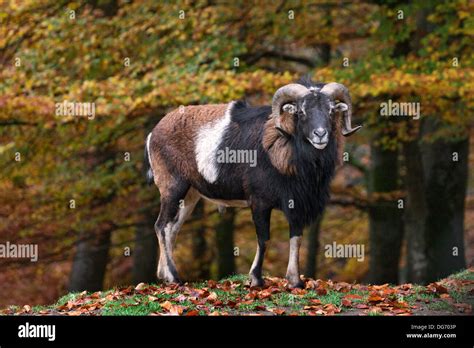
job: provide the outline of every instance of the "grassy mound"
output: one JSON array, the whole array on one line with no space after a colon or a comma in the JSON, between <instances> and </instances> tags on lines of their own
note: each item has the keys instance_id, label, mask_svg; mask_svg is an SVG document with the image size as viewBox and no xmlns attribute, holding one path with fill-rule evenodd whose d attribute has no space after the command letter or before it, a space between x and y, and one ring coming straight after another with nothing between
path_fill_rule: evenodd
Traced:
<instances>
[{"instance_id":1,"label":"grassy mound","mask_svg":"<svg viewBox=\"0 0 474 348\"><path fill-rule=\"evenodd\" d=\"M141 283L136 286L132 286L91 293L72 293L62 297L56 304L48 306L28 306L20 307L12 306L0 312L4 315L94 315L98 316L115 315L182 315L186 316L207 315L428 315L470 315L474 301L474 268L470 268L440 281L426 286L407 284L392 286L388 284L378 285L367 285L309 279L305 279L305 289L289 289L286 280L274 277L266 277L264 288L250 288L247 284L247 275L236 275L217 282L212 280L181 285L147 284Z\"/></svg>"}]
</instances>

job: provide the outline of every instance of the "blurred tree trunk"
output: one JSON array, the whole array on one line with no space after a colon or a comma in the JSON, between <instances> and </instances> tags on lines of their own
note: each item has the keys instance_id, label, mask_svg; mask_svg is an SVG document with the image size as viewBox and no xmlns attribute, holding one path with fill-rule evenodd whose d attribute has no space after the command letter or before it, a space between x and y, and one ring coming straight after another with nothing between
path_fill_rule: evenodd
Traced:
<instances>
[{"instance_id":1,"label":"blurred tree trunk","mask_svg":"<svg viewBox=\"0 0 474 348\"><path fill-rule=\"evenodd\" d=\"M419 143L423 137L420 131L414 139L406 142L402 145L405 161L406 173L405 177L406 203L404 214L407 251L406 281L423 284L427 281L428 269L428 261L426 239L427 235L425 222L427 214L427 210L425 192L426 191L422 161L422 155ZM412 52L416 52L421 46L421 40L427 33L428 29L426 17L428 14L426 9L421 9L416 14L416 24L417 28L405 41L400 43L397 47L400 53L396 56L407 55Z\"/></svg>"},{"instance_id":2,"label":"blurred tree trunk","mask_svg":"<svg viewBox=\"0 0 474 348\"><path fill-rule=\"evenodd\" d=\"M427 208L426 222L428 266L428 282L434 281L447 276L466 267L464 244L464 229L465 197L467 188L468 168L469 137L456 141L437 140L432 144L422 144L423 156L423 166L425 177ZM437 130L440 125L432 118L427 118L423 124L424 133L429 134Z\"/></svg>"},{"instance_id":3,"label":"blurred tree trunk","mask_svg":"<svg viewBox=\"0 0 474 348\"><path fill-rule=\"evenodd\" d=\"M375 199L373 204L369 208L370 261L369 270L369 281L373 283L398 283L399 263L401 246L403 237L403 231L402 210L398 208L397 201L389 201ZM387 150L373 144L371 146L371 167L369 175L369 191L371 195L399 190L398 151L394 150Z\"/></svg>"},{"instance_id":4,"label":"blurred tree trunk","mask_svg":"<svg viewBox=\"0 0 474 348\"><path fill-rule=\"evenodd\" d=\"M116 15L118 11L119 7L118 1L116 0L88 0L87 2L95 8L102 10L105 16L111 17Z\"/></svg>"},{"instance_id":5,"label":"blurred tree trunk","mask_svg":"<svg viewBox=\"0 0 474 348\"><path fill-rule=\"evenodd\" d=\"M76 252L74 257L70 276L69 289L70 292L84 291L97 291L102 290L108 259L109 250L111 243L111 233L113 229L113 222L105 226L97 226L93 231L81 232L78 240L76 244ZM108 161L114 158L115 154L112 148L102 147L95 153L94 160L87 169L91 172ZM115 199L117 191L113 190L107 195L93 200L89 208L93 210L97 207L109 204ZM112 166L108 169L113 172L116 166Z\"/></svg>"},{"instance_id":6,"label":"blurred tree trunk","mask_svg":"<svg viewBox=\"0 0 474 348\"><path fill-rule=\"evenodd\" d=\"M320 49L321 53L320 54L322 63L326 66L329 65L331 57L331 47L330 43L323 43L320 45Z\"/></svg>"},{"instance_id":7,"label":"blurred tree trunk","mask_svg":"<svg viewBox=\"0 0 474 348\"><path fill-rule=\"evenodd\" d=\"M428 283L439 279L466 267L464 252L464 228L465 198L467 186L469 138L449 141L443 139L430 143L425 142L420 145L416 140L404 145L407 169L406 181L407 191L407 203L405 215L408 247L408 281L420 283ZM427 137L440 126L435 118L424 120L422 136Z\"/></svg>"},{"instance_id":8,"label":"blurred tree trunk","mask_svg":"<svg viewBox=\"0 0 474 348\"><path fill-rule=\"evenodd\" d=\"M195 218L195 227L192 233L192 249L193 261L195 266L195 270L197 279L208 279L210 276L210 259L208 249L208 245L206 239L205 216L204 201L200 200L197 204L193 213L193 221Z\"/></svg>"},{"instance_id":9,"label":"blurred tree trunk","mask_svg":"<svg viewBox=\"0 0 474 348\"><path fill-rule=\"evenodd\" d=\"M97 291L102 290L105 273L108 260L108 254L110 246L111 230L105 230L92 235L88 235L82 234L76 246L76 252L73 261L69 285L69 292L90 291Z\"/></svg>"},{"instance_id":10,"label":"blurred tree trunk","mask_svg":"<svg viewBox=\"0 0 474 348\"><path fill-rule=\"evenodd\" d=\"M324 212L319 215L317 219L310 227L308 231L308 236L307 255L305 277L316 278L317 274L317 258L319 247L319 238L321 226L324 214Z\"/></svg>"},{"instance_id":11,"label":"blurred tree trunk","mask_svg":"<svg viewBox=\"0 0 474 348\"><path fill-rule=\"evenodd\" d=\"M418 139L403 143L403 149L405 160L406 169L405 184L407 197L406 202L404 220L405 218L405 228L407 239L407 281L423 284L427 281L427 273L428 261L426 239L426 224L427 208L426 204L424 176L421 151L418 143Z\"/></svg>"},{"instance_id":12,"label":"blurred tree trunk","mask_svg":"<svg viewBox=\"0 0 474 348\"><path fill-rule=\"evenodd\" d=\"M234 241L234 230L235 208L227 208L218 221L216 227L217 264L217 273L218 279L220 279L235 273Z\"/></svg>"},{"instance_id":13,"label":"blurred tree trunk","mask_svg":"<svg viewBox=\"0 0 474 348\"><path fill-rule=\"evenodd\" d=\"M331 56L331 46L330 42L325 42L320 44L320 53L321 61L324 66L326 66L330 64ZM322 10L327 23L328 28L329 27L333 26L333 23L331 13L331 5L327 4L322 4L321 7Z\"/></svg>"},{"instance_id":14,"label":"blurred tree trunk","mask_svg":"<svg viewBox=\"0 0 474 348\"><path fill-rule=\"evenodd\" d=\"M154 230L154 225L156 218L156 216L152 208L144 212L144 223L137 228L135 236L135 249L133 252L133 266L132 275L134 284L137 284L141 282L148 283L155 282L157 278L156 274L157 262L158 244L156 234Z\"/></svg>"}]
</instances>

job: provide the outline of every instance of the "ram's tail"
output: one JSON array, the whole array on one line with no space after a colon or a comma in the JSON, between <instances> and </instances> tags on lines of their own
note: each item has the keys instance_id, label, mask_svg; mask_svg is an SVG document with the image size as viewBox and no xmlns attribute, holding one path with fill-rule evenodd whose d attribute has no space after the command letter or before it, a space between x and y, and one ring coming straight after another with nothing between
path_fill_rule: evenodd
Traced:
<instances>
[{"instance_id":1,"label":"ram's tail","mask_svg":"<svg viewBox=\"0 0 474 348\"><path fill-rule=\"evenodd\" d=\"M146 179L147 184L150 185L153 183L154 179L153 171L151 167L150 157L149 150L150 141L152 133L150 133L147 137L144 152L144 165L143 167L145 171Z\"/></svg>"}]
</instances>

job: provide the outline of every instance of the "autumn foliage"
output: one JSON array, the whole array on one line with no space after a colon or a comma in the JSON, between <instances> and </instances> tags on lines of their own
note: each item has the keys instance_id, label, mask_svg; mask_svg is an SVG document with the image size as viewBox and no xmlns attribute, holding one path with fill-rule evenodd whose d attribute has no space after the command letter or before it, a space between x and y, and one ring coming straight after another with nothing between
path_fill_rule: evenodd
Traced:
<instances>
[{"instance_id":1,"label":"autumn foliage","mask_svg":"<svg viewBox=\"0 0 474 348\"><path fill-rule=\"evenodd\" d=\"M311 1L208 2L104 1L6 1L0 3L0 242L38 243L41 256L37 264L15 259L0 259L1 304L50 303L67 291L70 268L79 243L107 236L107 263L104 267L104 287L131 284L132 257L124 257L124 247L134 248L136 230L153 227L153 217L158 214L159 200L157 189L145 186L142 171L142 154L145 136L166 112L182 105L226 102L246 97L253 104L269 103L275 90L308 72L316 81L337 81L349 87L354 104L354 123L363 123L366 133L355 139L350 163L339 172L333 188L332 204L324 222L321 242L334 241L368 243L368 211L375 201L394 201L407 195L402 188L384 193L368 192L369 143L391 150L420 136L420 124L403 119L393 122L377 114L381 101L421 101L423 115L442 122L444 126L423 137L423 141L467 138L473 119L474 91L472 1L421 2L392 5L374 1L346 3ZM140 303L159 303L154 314L234 314L237 308L285 294L309 299L296 310L258 304L247 313L330 315L355 307L360 313L409 314L417 310L398 297L414 295L410 286L367 286L339 281L364 281L368 272L368 260L361 264L351 259L343 264L319 256L320 276L334 281L306 280L306 289L289 291L281 278L269 278L266 289L246 289L242 281L210 282L201 288L151 285L140 289L125 287L106 293L83 294L42 314L100 314L108 300L121 301L140 294ZM254 233L249 212L238 211L235 242L242 254L236 260L238 273L246 272L254 252ZM269 255L270 274L283 276L286 251L287 230L280 215L273 218L276 252ZM66 101L95 102L96 112L94 119L55 115L56 104ZM176 254L188 279L199 278L189 261L195 220L183 228L183 243ZM205 226L209 265L216 253L210 231L218 218L214 207L205 207ZM417 12L428 10L427 23L436 28L418 39ZM338 305L317 301L329 292L338 294ZM329 59L324 60L319 52L327 45L331 47ZM414 46L404 57L398 52L403 45ZM214 290L238 294L229 300ZM426 292L439 294L435 284ZM161 295L174 295L163 302ZM404 14L403 21L398 18L400 9ZM189 301L194 309L181 303Z\"/></svg>"}]
</instances>

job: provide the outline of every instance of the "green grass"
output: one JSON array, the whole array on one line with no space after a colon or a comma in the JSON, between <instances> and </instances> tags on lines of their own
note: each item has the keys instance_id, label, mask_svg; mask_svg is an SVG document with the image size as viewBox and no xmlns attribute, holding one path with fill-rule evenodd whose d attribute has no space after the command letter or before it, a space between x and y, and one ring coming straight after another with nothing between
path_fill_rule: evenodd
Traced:
<instances>
[{"instance_id":1,"label":"green grass","mask_svg":"<svg viewBox=\"0 0 474 348\"><path fill-rule=\"evenodd\" d=\"M452 275L451 278L463 280L467 280L474 281L474 272L469 272L469 270L467 269L465 270L464 270Z\"/></svg>"},{"instance_id":2,"label":"green grass","mask_svg":"<svg viewBox=\"0 0 474 348\"><path fill-rule=\"evenodd\" d=\"M246 283L249 279L248 275L244 274L235 274L231 276L225 278L218 282L223 282L227 280L229 281L236 282Z\"/></svg>"},{"instance_id":3,"label":"green grass","mask_svg":"<svg viewBox=\"0 0 474 348\"><path fill-rule=\"evenodd\" d=\"M158 313L169 314L169 310L163 308L161 304L168 301L183 308L185 314L190 311L198 311L199 315L205 315L215 312L236 315L270 311L278 309L283 310L285 314L305 315L317 305L314 300L319 300L322 308L330 303L341 310L341 313L361 310L355 306L359 303L374 305L366 302L370 291L355 289L345 292L328 289L326 294L319 296L318 291L309 289L304 292L292 291L281 289L270 296L262 299L254 298L248 301L253 296L246 296L260 290L255 290L247 288L248 276L243 274L236 274L216 282L221 286L228 281L232 282L232 291L214 287L207 281L185 284L190 288L200 289L205 288L211 293L215 293L221 305L216 305L215 301L207 301L203 298L199 300L200 304L195 304L184 297L180 290L170 294L159 291L146 292L134 291L124 292L124 288L116 288L98 293L101 298L106 298L110 293L120 297L107 301L102 308L92 310L89 314L109 316L143 316ZM441 297L437 294L427 291L426 287L418 285L413 285L412 294L404 296L397 296L397 300L407 302L409 306L445 313L455 313L459 310L453 305L457 303L472 303L473 299L469 292L472 286L459 287L455 284L447 282L449 297ZM58 299L55 304L48 306L36 306L32 307L32 314L50 310L53 314L65 312L63 308L58 310L58 307L64 306L69 302L75 302L80 299L85 299L70 310L75 311L83 305L93 305L97 302L104 303L97 298L87 298L93 293L70 293ZM474 281L474 273L465 270L450 276L451 279ZM362 298L350 298L351 305L347 307L342 305L342 299L348 295L357 295ZM363 310L367 314L373 316L383 315L383 313ZM144 287L154 287L161 288L163 284L151 284ZM17 306L9 306L21 314L22 308ZM152 293L156 299L150 298L148 293ZM235 306L226 304L229 302L236 302ZM305 311L304 306L313 306ZM177 298L181 296L181 303Z\"/></svg>"},{"instance_id":4,"label":"green grass","mask_svg":"<svg viewBox=\"0 0 474 348\"><path fill-rule=\"evenodd\" d=\"M102 310L102 315L107 316L143 316L155 312L162 310L160 303L154 302L144 301L145 296L133 296L124 300L118 300L110 301L106 303Z\"/></svg>"},{"instance_id":5,"label":"green grass","mask_svg":"<svg viewBox=\"0 0 474 348\"><path fill-rule=\"evenodd\" d=\"M422 302L429 301L429 302L433 301L436 297L434 294L428 293L424 293L420 291L419 291L414 294L406 296L403 297L403 300L407 302L410 305L414 305L421 301Z\"/></svg>"},{"instance_id":6,"label":"green grass","mask_svg":"<svg viewBox=\"0 0 474 348\"><path fill-rule=\"evenodd\" d=\"M239 304L237 305L236 310L238 310L238 312L243 313L255 311L258 306L262 306L267 307L267 306L269 303L269 301L255 300L252 303L248 304L243 304L245 303Z\"/></svg>"},{"instance_id":7,"label":"green grass","mask_svg":"<svg viewBox=\"0 0 474 348\"><path fill-rule=\"evenodd\" d=\"M469 288L467 287L457 289L447 286L449 295L452 300L448 299L440 298L435 293L426 293L425 288L419 285L414 285L413 289L416 293L404 297L404 300L411 305L425 303L427 309L434 311L455 313L457 310L453 303L469 303L474 304L472 298L469 298L468 294ZM474 273L468 270L464 270L450 276L451 279L474 281Z\"/></svg>"},{"instance_id":8,"label":"green grass","mask_svg":"<svg viewBox=\"0 0 474 348\"><path fill-rule=\"evenodd\" d=\"M279 293L272 296L272 303L278 307L282 307L294 309L295 309L302 306L301 305L309 304L309 301L303 299L299 296L289 293Z\"/></svg>"},{"instance_id":9,"label":"green grass","mask_svg":"<svg viewBox=\"0 0 474 348\"><path fill-rule=\"evenodd\" d=\"M442 300L438 300L427 304L427 308L434 311L451 312L456 312L456 310L454 306L446 301Z\"/></svg>"},{"instance_id":10,"label":"green grass","mask_svg":"<svg viewBox=\"0 0 474 348\"><path fill-rule=\"evenodd\" d=\"M55 306L57 306L57 307L65 305L66 303L70 301L74 301L79 295L79 293L70 293L63 296L56 302Z\"/></svg>"}]
</instances>

